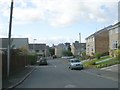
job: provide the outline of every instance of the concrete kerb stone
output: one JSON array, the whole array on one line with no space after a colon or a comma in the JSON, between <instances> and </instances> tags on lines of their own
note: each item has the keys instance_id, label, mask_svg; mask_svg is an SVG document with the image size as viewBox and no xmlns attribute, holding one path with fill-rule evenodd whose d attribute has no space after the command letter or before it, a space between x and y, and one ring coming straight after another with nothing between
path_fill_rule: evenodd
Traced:
<instances>
[{"instance_id":1,"label":"concrete kerb stone","mask_svg":"<svg viewBox=\"0 0 120 90\"><path fill-rule=\"evenodd\" d=\"M15 84L3 90L11 90L22 83L25 79L29 77L29 75L37 68L33 68L29 73L18 82Z\"/></svg>"}]
</instances>

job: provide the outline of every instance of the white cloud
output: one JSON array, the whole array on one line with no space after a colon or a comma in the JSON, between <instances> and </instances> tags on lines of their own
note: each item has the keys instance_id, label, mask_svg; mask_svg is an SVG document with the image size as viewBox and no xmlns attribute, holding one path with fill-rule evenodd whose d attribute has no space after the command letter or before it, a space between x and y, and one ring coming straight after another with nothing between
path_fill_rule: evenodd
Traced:
<instances>
[{"instance_id":1,"label":"white cloud","mask_svg":"<svg viewBox=\"0 0 120 90\"><path fill-rule=\"evenodd\" d=\"M75 38L69 37L65 36L67 37L56 36L52 37L48 37L40 38L41 37L37 38L39 37L34 37L30 34L25 34L23 35L12 35L12 38L21 38L19 37L24 38L29 38L29 43L47 43L49 45L56 44L56 45L60 43L71 42L73 42L77 39ZM36 39L36 41L33 40Z\"/></svg>"},{"instance_id":2,"label":"white cloud","mask_svg":"<svg viewBox=\"0 0 120 90\"><path fill-rule=\"evenodd\" d=\"M82 21L81 19L86 20L93 20L97 22L102 22L114 21L114 19L117 19L117 15L115 15L117 12L117 4L118 0L98 0L15 0L14 6L14 10L13 14L14 20L19 21L36 21L45 20L49 22L50 24L51 25L55 27L62 26L70 25L75 22ZM1 8L0 10L3 14L5 16L9 16L9 12L10 2L7 2L11 0L0 0L1 4L0 8ZM31 3L31 5L29 4L27 3ZM112 20L111 18L112 16Z\"/></svg>"},{"instance_id":3,"label":"white cloud","mask_svg":"<svg viewBox=\"0 0 120 90\"><path fill-rule=\"evenodd\" d=\"M31 9L27 8L23 9L23 10L20 8L15 8L13 13L13 17L14 16L16 20L29 21L37 21L42 19L43 17L43 13L36 9L33 9L29 8Z\"/></svg>"},{"instance_id":4,"label":"white cloud","mask_svg":"<svg viewBox=\"0 0 120 90\"><path fill-rule=\"evenodd\" d=\"M7 37L7 32L4 31L4 25L0 23L0 38L2 38Z\"/></svg>"}]
</instances>

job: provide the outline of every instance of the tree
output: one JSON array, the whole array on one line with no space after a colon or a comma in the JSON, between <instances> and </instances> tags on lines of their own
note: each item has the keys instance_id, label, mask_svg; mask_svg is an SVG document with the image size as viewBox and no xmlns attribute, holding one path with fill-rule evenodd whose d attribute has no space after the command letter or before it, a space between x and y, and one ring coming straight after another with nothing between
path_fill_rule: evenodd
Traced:
<instances>
[{"instance_id":1,"label":"tree","mask_svg":"<svg viewBox=\"0 0 120 90\"><path fill-rule=\"evenodd\" d=\"M82 52L82 59L87 59L87 57L86 52Z\"/></svg>"},{"instance_id":2,"label":"tree","mask_svg":"<svg viewBox=\"0 0 120 90\"><path fill-rule=\"evenodd\" d=\"M55 55L55 49L53 48L49 48L49 51L51 56Z\"/></svg>"},{"instance_id":3,"label":"tree","mask_svg":"<svg viewBox=\"0 0 120 90\"><path fill-rule=\"evenodd\" d=\"M70 51L66 51L68 50L62 52L63 56L73 56L72 52Z\"/></svg>"},{"instance_id":4,"label":"tree","mask_svg":"<svg viewBox=\"0 0 120 90\"><path fill-rule=\"evenodd\" d=\"M19 48L19 54L26 55L28 54L28 50L26 46L22 46L24 47Z\"/></svg>"},{"instance_id":5,"label":"tree","mask_svg":"<svg viewBox=\"0 0 120 90\"><path fill-rule=\"evenodd\" d=\"M71 48L69 44L68 48L68 52L69 50L71 53Z\"/></svg>"}]
</instances>

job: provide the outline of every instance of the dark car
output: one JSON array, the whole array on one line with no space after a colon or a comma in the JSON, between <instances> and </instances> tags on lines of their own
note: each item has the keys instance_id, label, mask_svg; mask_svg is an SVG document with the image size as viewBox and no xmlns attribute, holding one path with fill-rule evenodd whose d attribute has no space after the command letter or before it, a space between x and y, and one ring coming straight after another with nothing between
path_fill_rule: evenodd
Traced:
<instances>
[{"instance_id":1,"label":"dark car","mask_svg":"<svg viewBox=\"0 0 120 90\"><path fill-rule=\"evenodd\" d=\"M43 57L41 57L37 62L38 65L47 65L48 64L46 59Z\"/></svg>"},{"instance_id":2,"label":"dark car","mask_svg":"<svg viewBox=\"0 0 120 90\"><path fill-rule=\"evenodd\" d=\"M57 58L57 56L55 55L53 55L53 59Z\"/></svg>"}]
</instances>

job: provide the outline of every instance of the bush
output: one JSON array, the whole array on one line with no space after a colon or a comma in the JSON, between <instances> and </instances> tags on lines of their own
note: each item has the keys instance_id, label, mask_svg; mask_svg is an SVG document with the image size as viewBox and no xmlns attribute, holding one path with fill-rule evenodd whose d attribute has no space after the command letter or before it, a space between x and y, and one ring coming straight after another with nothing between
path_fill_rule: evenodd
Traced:
<instances>
[{"instance_id":1,"label":"bush","mask_svg":"<svg viewBox=\"0 0 120 90\"><path fill-rule=\"evenodd\" d=\"M37 55L35 54L30 54L29 53L28 58L30 65L35 65L37 60Z\"/></svg>"},{"instance_id":2,"label":"bush","mask_svg":"<svg viewBox=\"0 0 120 90\"><path fill-rule=\"evenodd\" d=\"M87 59L86 52L82 52L82 57L80 58L84 59L82 60Z\"/></svg>"},{"instance_id":3,"label":"bush","mask_svg":"<svg viewBox=\"0 0 120 90\"><path fill-rule=\"evenodd\" d=\"M105 56L109 55L109 52L103 52L105 53L101 54L101 56Z\"/></svg>"},{"instance_id":4,"label":"bush","mask_svg":"<svg viewBox=\"0 0 120 90\"><path fill-rule=\"evenodd\" d=\"M64 51L62 52L63 56L73 56L73 55L71 51Z\"/></svg>"},{"instance_id":5,"label":"bush","mask_svg":"<svg viewBox=\"0 0 120 90\"><path fill-rule=\"evenodd\" d=\"M97 59L100 59L102 54L100 53L96 53L95 56Z\"/></svg>"},{"instance_id":6,"label":"bush","mask_svg":"<svg viewBox=\"0 0 120 90\"><path fill-rule=\"evenodd\" d=\"M120 49L116 50L115 51L115 55L119 60L120 58Z\"/></svg>"}]
</instances>

